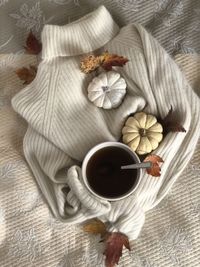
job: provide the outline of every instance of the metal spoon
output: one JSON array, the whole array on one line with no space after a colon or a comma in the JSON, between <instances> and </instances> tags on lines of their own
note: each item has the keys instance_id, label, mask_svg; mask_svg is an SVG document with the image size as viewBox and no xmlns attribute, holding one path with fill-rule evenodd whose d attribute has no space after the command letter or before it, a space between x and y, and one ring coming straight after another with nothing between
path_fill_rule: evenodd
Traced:
<instances>
[{"instance_id":1,"label":"metal spoon","mask_svg":"<svg viewBox=\"0 0 200 267\"><path fill-rule=\"evenodd\" d=\"M146 168L150 168L152 166L152 162L150 161L146 162L145 162L133 164L129 165L121 166L121 169L131 169Z\"/></svg>"}]
</instances>

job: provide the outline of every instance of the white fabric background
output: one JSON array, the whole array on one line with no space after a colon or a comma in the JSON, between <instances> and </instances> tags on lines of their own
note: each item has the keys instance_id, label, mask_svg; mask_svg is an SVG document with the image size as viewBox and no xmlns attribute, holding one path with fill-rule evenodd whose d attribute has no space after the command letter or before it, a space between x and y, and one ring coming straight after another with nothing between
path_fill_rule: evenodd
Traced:
<instances>
[{"instance_id":1,"label":"white fabric background","mask_svg":"<svg viewBox=\"0 0 200 267\"><path fill-rule=\"evenodd\" d=\"M52 216L37 187L23 156L22 142L26 127L25 122L11 109L10 100L23 86L21 81L16 77L14 70L19 67L35 63L35 56L11 55L1 55L0 60L0 113L1 129L0 150L1 154L0 161L0 267L25 267L29 266L36 267L103 267L103 259L101 251L101 245L98 244L99 237L93 237L83 233L80 226L68 226L55 220ZM164 200L154 209L147 213L145 225L139 238L131 244L132 252L124 251L119 267L197 267L200 261L200 201L199 197L200 187L200 170L199 166L200 158L200 144L199 142L192 160L173 188ZM177 60L185 71L188 79L199 94L200 57L177 56Z\"/></svg>"},{"instance_id":2,"label":"white fabric background","mask_svg":"<svg viewBox=\"0 0 200 267\"><path fill-rule=\"evenodd\" d=\"M27 32L31 29L39 37L44 24L48 23L61 25L81 17L85 14L97 8L97 6L104 5L111 13L119 26L125 25L130 23L137 22L145 26L164 47L169 52L174 54L178 52L185 53L200 53L200 0L16 0L0 0L0 45L1 53L7 53L21 51L21 44L26 40Z\"/></svg>"},{"instance_id":3,"label":"white fabric background","mask_svg":"<svg viewBox=\"0 0 200 267\"><path fill-rule=\"evenodd\" d=\"M24 52L22 48L30 28L39 38L42 27L45 23L64 24L68 21L72 21L94 9L102 3L110 10L117 22L121 25L137 21L146 26L152 33L171 54L181 53L200 53L200 1L196 0L109 0L105 1L101 0L88 1L82 0L17 0L0 0L0 53L12 53L0 56L0 150L1 154L0 161L0 267L25 267L29 266L38 267L86 267L103 266L103 260L97 244L97 238L89 237L78 227L70 227L58 222L52 217L24 160L22 149L22 140L26 127L25 123L14 113L10 106L10 99L23 87L21 82L16 77L13 70L19 67L35 62L35 57L11 54L16 52L19 54ZM197 267L200 261L200 201L199 197L200 187L199 179L200 175L200 144L198 144L194 157L167 197L156 208L147 214L146 222L141 235L132 245L132 252L125 251L119 267ZM199 90L200 61L199 57L183 56L178 55L177 59L195 89Z\"/></svg>"}]
</instances>

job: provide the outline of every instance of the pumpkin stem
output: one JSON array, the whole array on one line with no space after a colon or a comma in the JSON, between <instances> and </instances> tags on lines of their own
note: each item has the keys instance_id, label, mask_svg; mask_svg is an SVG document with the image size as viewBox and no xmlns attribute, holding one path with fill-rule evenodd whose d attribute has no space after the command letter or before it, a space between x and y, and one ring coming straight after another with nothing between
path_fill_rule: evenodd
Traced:
<instances>
[{"instance_id":1,"label":"pumpkin stem","mask_svg":"<svg viewBox=\"0 0 200 267\"><path fill-rule=\"evenodd\" d=\"M141 128L139 131L139 132L142 137L146 136L146 129Z\"/></svg>"},{"instance_id":2,"label":"pumpkin stem","mask_svg":"<svg viewBox=\"0 0 200 267\"><path fill-rule=\"evenodd\" d=\"M102 86L103 92L105 92L109 91L109 86Z\"/></svg>"}]
</instances>

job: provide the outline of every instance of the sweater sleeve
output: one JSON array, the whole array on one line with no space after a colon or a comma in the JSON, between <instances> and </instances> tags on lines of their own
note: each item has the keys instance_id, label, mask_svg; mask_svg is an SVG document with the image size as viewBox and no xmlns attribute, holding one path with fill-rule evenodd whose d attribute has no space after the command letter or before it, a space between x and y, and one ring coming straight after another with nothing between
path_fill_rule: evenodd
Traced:
<instances>
[{"instance_id":1,"label":"sweater sleeve","mask_svg":"<svg viewBox=\"0 0 200 267\"><path fill-rule=\"evenodd\" d=\"M187 82L185 77L175 62L159 43L140 25L135 25L136 28L140 36L143 48L143 52L145 60L146 72L148 75L153 98L146 99L148 104L146 110L155 113L151 106L151 101L156 103L156 113L163 118L166 116L172 105L174 119L180 122L186 130L186 133L169 132L154 153L159 155L164 159L164 163L162 167L162 176L156 181L152 178L149 185L146 184L146 190L150 190L147 188L154 188L154 196L151 196L151 200L146 207L150 208L158 204L168 192L191 158L196 146L199 137L200 129L200 121L199 117L200 111L200 103L199 99Z\"/></svg>"},{"instance_id":2,"label":"sweater sleeve","mask_svg":"<svg viewBox=\"0 0 200 267\"><path fill-rule=\"evenodd\" d=\"M25 136L23 145L24 149L24 153L27 161L32 170L38 184L52 211L56 218L67 223L80 223L87 219L101 215L110 210L110 204L106 201L99 201L88 193L86 188L81 183L81 168L73 164L77 163L73 160L65 153L44 137L29 126Z\"/></svg>"},{"instance_id":3,"label":"sweater sleeve","mask_svg":"<svg viewBox=\"0 0 200 267\"><path fill-rule=\"evenodd\" d=\"M101 215L110 209L110 204L106 201L97 201L96 198L92 197L81 184L81 176L80 167L76 166L79 162L71 157L70 153L67 153L65 145L61 146L59 142L61 137L52 138L52 119L54 115L55 91L58 90L58 83L60 71L55 62L42 61L39 65L36 77L32 83L27 86L12 99L12 106L28 123L28 129L24 138L23 146L25 157L42 192L53 213L59 220L71 223L81 222L89 218ZM99 207L97 213L93 208Z\"/></svg>"},{"instance_id":4,"label":"sweater sleeve","mask_svg":"<svg viewBox=\"0 0 200 267\"><path fill-rule=\"evenodd\" d=\"M141 178L141 181L134 195L124 200L118 204L113 203L111 211L107 216L106 220L112 221L115 217L111 230L124 232L131 239L136 239L141 231L144 221L146 212L156 206L167 194L188 163L192 156L199 138L200 128L200 103L199 99L185 79L184 75L171 57L151 35L140 25L128 25L122 31L122 35L118 37L119 51L115 48L116 53L123 53L123 47L129 47L129 52L126 56L130 59L129 64L126 68L126 77L132 80L132 84L137 84L137 93L131 85L128 90L130 94L138 94L143 96L147 104L144 111L154 114L163 118L166 116L172 105L174 119L180 122L186 130L186 133L171 132L167 134L157 148L153 153L162 157L164 162L161 168L161 175L159 178L150 176L144 172Z\"/></svg>"}]
</instances>

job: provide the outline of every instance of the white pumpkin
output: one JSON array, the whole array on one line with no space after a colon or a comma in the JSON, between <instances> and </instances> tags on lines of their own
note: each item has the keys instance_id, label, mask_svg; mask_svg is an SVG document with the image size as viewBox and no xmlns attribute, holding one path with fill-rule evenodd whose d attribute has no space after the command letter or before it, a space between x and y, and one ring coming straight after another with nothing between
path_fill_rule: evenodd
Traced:
<instances>
[{"instance_id":1,"label":"white pumpkin","mask_svg":"<svg viewBox=\"0 0 200 267\"><path fill-rule=\"evenodd\" d=\"M89 100L95 104L98 107L106 109L110 109L118 107L121 103L126 93L126 83L124 79L120 76L120 74L114 71L107 71L109 72L104 72L99 75L99 76L95 77L89 85L88 88L88 96Z\"/></svg>"},{"instance_id":2,"label":"white pumpkin","mask_svg":"<svg viewBox=\"0 0 200 267\"><path fill-rule=\"evenodd\" d=\"M163 128L161 124L157 122L157 120L155 116L141 112L135 114L135 115L128 118L122 130L123 140L123 142L129 146L135 152L140 155L149 153L153 150L155 150L158 146L163 137Z\"/></svg>"}]
</instances>

